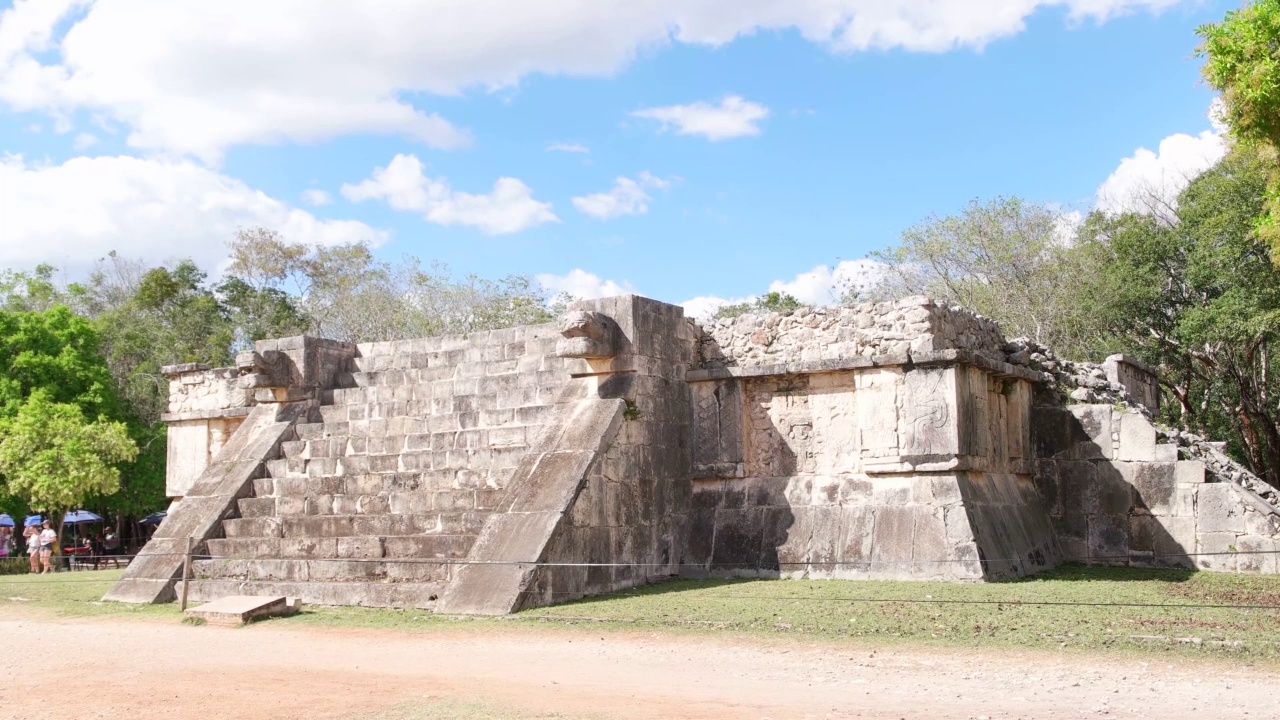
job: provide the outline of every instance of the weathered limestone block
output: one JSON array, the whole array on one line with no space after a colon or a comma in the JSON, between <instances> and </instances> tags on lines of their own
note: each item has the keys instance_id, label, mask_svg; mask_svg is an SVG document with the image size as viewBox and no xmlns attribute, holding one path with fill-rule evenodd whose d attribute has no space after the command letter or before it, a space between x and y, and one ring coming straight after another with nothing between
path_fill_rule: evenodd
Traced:
<instances>
[{"instance_id":1,"label":"weathered limestone block","mask_svg":"<svg viewBox=\"0 0 1280 720\"><path fill-rule=\"evenodd\" d=\"M1128 467L1132 474L1129 479L1134 488L1138 507L1144 508L1153 515L1175 515L1175 492L1176 488L1174 463L1154 462L1151 463L1134 463Z\"/></svg>"},{"instance_id":2,"label":"weathered limestone block","mask_svg":"<svg viewBox=\"0 0 1280 720\"><path fill-rule=\"evenodd\" d=\"M1156 434L1155 429L1146 418L1138 414L1121 414L1120 419L1120 443L1118 459L1124 461L1155 461Z\"/></svg>"},{"instance_id":3,"label":"weathered limestone block","mask_svg":"<svg viewBox=\"0 0 1280 720\"><path fill-rule=\"evenodd\" d=\"M1234 572L1238 571L1237 541L1238 535L1234 532L1222 532L1204 531L1203 525L1197 537L1197 564L1200 569Z\"/></svg>"},{"instance_id":4,"label":"weathered limestone block","mask_svg":"<svg viewBox=\"0 0 1280 720\"><path fill-rule=\"evenodd\" d=\"M1237 539L1235 546L1239 554L1237 558L1237 568L1238 572L1275 574L1280 571L1280 564L1278 564L1277 542L1274 538L1254 535L1243 535Z\"/></svg>"},{"instance_id":5,"label":"weathered limestone block","mask_svg":"<svg viewBox=\"0 0 1280 720\"><path fill-rule=\"evenodd\" d=\"M1245 530L1244 506L1234 488L1227 483L1207 483L1199 487L1197 499L1196 512L1199 532L1203 534L1222 533L1242 534Z\"/></svg>"},{"instance_id":6,"label":"weathered limestone block","mask_svg":"<svg viewBox=\"0 0 1280 720\"><path fill-rule=\"evenodd\" d=\"M1094 459L1111 459L1112 453L1113 411L1109 405L1075 405L1068 409L1075 422L1068 422L1072 444L1068 452L1073 459L1085 460Z\"/></svg>"},{"instance_id":7,"label":"weathered limestone block","mask_svg":"<svg viewBox=\"0 0 1280 720\"><path fill-rule=\"evenodd\" d=\"M1199 484L1205 482L1205 466L1203 461L1189 460L1184 461L1178 461L1175 466L1175 481L1179 484Z\"/></svg>"},{"instance_id":8,"label":"weathered limestone block","mask_svg":"<svg viewBox=\"0 0 1280 720\"><path fill-rule=\"evenodd\" d=\"M882 368L858 373L856 377L857 387L854 397L857 411L859 450L864 465L870 473L877 461L891 460L895 464L900 453L899 436L899 389L903 382L903 373L898 368Z\"/></svg>"},{"instance_id":9,"label":"weathered limestone block","mask_svg":"<svg viewBox=\"0 0 1280 720\"><path fill-rule=\"evenodd\" d=\"M1092 564L1115 565L1128 565L1130 553L1130 533L1128 516L1116 514L1097 514L1089 516L1089 559Z\"/></svg>"}]
</instances>

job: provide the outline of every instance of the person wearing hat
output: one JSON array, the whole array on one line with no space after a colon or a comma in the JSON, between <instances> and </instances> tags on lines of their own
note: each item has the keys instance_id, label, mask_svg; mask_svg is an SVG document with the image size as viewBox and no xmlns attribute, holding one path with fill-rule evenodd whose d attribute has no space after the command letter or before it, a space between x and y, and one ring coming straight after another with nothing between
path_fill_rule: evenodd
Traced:
<instances>
[{"instance_id":1,"label":"person wearing hat","mask_svg":"<svg viewBox=\"0 0 1280 720\"><path fill-rule=\"evenodd\" d=\"M38 523L25 524L23 535L25 541L30 563L30 572L34 574L40 572L40 528Z\"/></svg>"}]
</instances>

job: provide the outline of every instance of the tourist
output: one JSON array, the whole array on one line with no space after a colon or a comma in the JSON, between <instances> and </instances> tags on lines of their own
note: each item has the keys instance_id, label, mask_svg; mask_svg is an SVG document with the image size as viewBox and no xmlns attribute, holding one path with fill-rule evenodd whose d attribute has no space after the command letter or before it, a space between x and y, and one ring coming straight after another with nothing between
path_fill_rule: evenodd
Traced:
<instances>
[{"instance_id":1,"label":"tourist","mask_svg":"<svg viewBox=\"0 0 1280 720\"><path fill-rule=\"evenodd\" d=\"M43 529L39 534L39 550L41 563L43 567L42 575L53 572L52 563L52 556L54 551L57 538L57 533L52 527L51 521L45 520L43 523Z\"/></svg>"},{"instance_id":2,"label":"tourist","mask_svg":"<svg viewBox=\"0 0 1280 720\"><path fill-rule=\"evenodd\" d=\"M114 567L119 567L119 556L121 553L121 541L119 536L111 526L107 526L101 541L102 550L104 556L110 556Z\"/></svg>"},{"instance_id":3,"label":"tourist","mask_svg":"<svg viewBox=\"0 0 1280 720\"><path fill-rule=\"evenodd\" d=\"M29 524L25 526L23 535L26 543L26 549L28 553L30 561L30 573L40 573L40 529L38 524Z\"/></svg>"},{"instance_id":4,"label":"tourist","mask_svg":"<svg viewBox=\"0 0 1280 720\"><path fill-rule=\"evenodd\" d=\"M12 538L12 529L8 527L0 527L0 558L7 558L13 554L14 545Z\"/></svg>"}]
</instances>

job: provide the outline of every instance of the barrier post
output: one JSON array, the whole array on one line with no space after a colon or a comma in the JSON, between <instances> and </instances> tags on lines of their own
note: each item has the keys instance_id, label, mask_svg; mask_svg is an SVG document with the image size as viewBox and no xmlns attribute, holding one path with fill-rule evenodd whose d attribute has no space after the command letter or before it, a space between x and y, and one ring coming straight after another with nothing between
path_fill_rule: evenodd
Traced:
<instances>
[{"instance_id":1,"label":"barrier post","mask_svg":"<svg viewBox=\"0 0 1280 720\"><path fill-rule=\"evenodd\" d=\"M194 538L188 537L186 540L186 547L183 566L182 576L181 599L180 603L181 607L181 611L185 612L187 607L190 572L194 542Z\"/></svg>"}]
</instances>

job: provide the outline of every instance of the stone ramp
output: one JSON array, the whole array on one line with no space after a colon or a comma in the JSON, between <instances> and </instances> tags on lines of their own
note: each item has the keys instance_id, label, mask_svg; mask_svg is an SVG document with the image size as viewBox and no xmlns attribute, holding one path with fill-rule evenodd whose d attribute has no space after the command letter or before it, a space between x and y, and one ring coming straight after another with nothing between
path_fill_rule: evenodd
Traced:
<instances>
[{"instance_id":1,"label":"stone ramp","mask_svg":"<svg viewBox=\"0 0 1280 720\"><path fill-rule=\"evenodd\" d=\"M142 548L104 599L132 603L156 603L173 601L174 587L182 569L188 538L195 539L195 552L202 552L207 541L221 534L223 520L236 514L238 499L251 493L253 480L262 473L265 462L278 456L281 443L293 438L295 422L307 417L314 407L313 402L301 402L257 405L188 492L187 496L171 509L151 540Z\"/></svg>"},{"instance_id":2,"label":"stone ramp","mask_svg":"<svg viewBox=\"0 0 1280 720\"><path fill-rule=\"evenodd\" d=\"M595 378L579 378L566 388L554 415L540 440L521 461L498 513L492 515L436 608L441 613L493 615L507 614L521 608L525 591L534 583L538 563L542 561L550 541L588 481L590 471L619 433L626 405L625 400L584 397Z\"/></svg>"}]
</instances>

